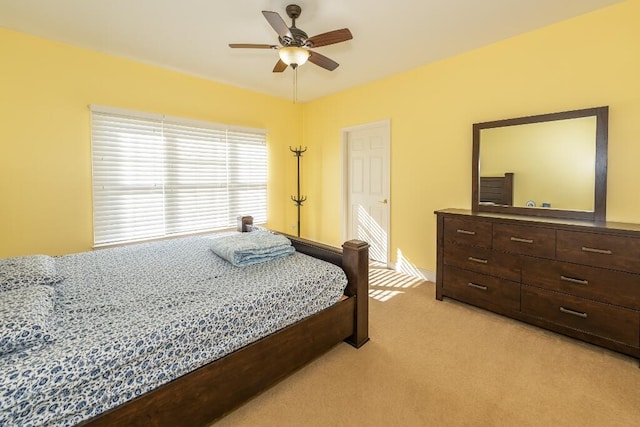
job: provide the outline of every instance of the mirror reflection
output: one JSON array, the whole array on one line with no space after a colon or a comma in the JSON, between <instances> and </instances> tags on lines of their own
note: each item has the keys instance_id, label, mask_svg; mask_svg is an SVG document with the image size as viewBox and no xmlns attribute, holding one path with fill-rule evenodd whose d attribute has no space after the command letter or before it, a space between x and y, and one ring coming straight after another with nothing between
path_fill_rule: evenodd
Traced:
<instances>
[{"instance_id":1,"label":"mirror reflection","mask_svg":"<svg viewBox=\"0 0 640 427\"><path fill-rule=\"evenodd\" d=\"M493 205L546 208L582 211L594 211L594 200L596 152L596 116L568 119L480 129L479 194L479 203L484 206Z\"/></svg>"}]
</instances>

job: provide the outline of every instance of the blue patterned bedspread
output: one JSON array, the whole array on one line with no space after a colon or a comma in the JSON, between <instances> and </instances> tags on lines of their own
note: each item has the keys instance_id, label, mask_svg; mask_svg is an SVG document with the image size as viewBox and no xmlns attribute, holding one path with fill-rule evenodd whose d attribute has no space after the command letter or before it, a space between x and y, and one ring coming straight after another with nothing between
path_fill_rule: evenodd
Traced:
<instances>
[{"instance_id":1,"label":"blue patterned bedspread","mask_svg":"<svg viewBox=\"0 0 640 427\"><path fill-rule=\"evenodd\" d=\"M299 253L275 260L242 268L236 267L211 252L210 244L215 235L170 240L95 251L56 258L57 272L67 278L55 285L55 341L43 348L23 350L0 357L0 425L72 425L110 409L256 340L332 305L339 300L346 285L346 277L340 268Z\"/></svg>"}]
</instances>

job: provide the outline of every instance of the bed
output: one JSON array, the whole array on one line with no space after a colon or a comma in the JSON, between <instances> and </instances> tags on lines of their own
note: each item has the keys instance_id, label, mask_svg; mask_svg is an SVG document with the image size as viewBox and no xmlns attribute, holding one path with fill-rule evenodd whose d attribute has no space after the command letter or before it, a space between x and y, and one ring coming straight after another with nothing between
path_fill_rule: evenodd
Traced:
<instances>
[{"instance_id":1,"label":"bed","mask_svg":"<svg viewBox=\"0 0 640 427\"><path fill-rule=\"evenodd\" d=\"M505 173L504 176L494 177L480 177L480 204L513 206L513 183L514 173Z\"/></svg>"},{"instance_id":2,"label":"bed","mask_svg":"<svg viewBox=\"0 0 640 427\"><path fill-rule=\"evenodd\" d=\"M344 340L357 348L368 341L368 244L360 241L347 241L341 250L288 236L295 250L293 255L239 269L206 250L215 236L199 236L105 250L106 260L97 251L56 258L56 273L64 278L53 286L28 287L35 290L54 288L56 310L63 306L65 316L56 317L57 338L54 342L1 356L3 377L0 383L0 424L39 425L207 425ZM329 293L315 295L320 279L328 282ZM248 292L250 303L236 303L236 292ZM272 277L279 283L277 287L261 283L260 277ZM250 226L250 217L239 220L239 228L245 232ZM218 310L206 296L211 293L223 304ZM44 358L61 352L63 361L51 362ZM240 270L240 276L229 277L225 272L230 269ZM91 292L86 291L81 282L94 283ZM81 329L76 335L60 333L75 328ZM112 331L125 328L125 335L116 335ZM181 276L171 277L179 268L185 270ZM74 341L77 334L84 337L82 343ZM238 315L239 311L249 311L248 317ZM21 371L13 368L24 364L28 367Z\"/></svg>"}]
</instances>

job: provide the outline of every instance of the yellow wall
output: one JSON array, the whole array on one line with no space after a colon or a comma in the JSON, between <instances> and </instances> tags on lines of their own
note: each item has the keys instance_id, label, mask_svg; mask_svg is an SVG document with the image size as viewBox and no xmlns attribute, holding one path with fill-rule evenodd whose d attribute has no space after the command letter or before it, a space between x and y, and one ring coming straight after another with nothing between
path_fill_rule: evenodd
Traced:
<instances>
[{"instance_id":1,"label":"yellow wall","mask_svg":"<svg viewBox=\"0 0 640 427\"><path fill-rule=\"evenodd\" d=\"M305 168L310 211L302 230L304 235L332 243L340 242L340 150L342 128L385 119L391 120L391 246L393 257L399 249L409 261L421 268L435 270L436 231L434 210L450 207L471 208L472 123L606 105L610 105L607 211L609 221L640 222L640 192L635 188L640 179L640 169L637 165L640 154L640 1L632 0L378 81L315 101L304 106L304 142L319 161Z\"/></svg>"},{"instance_id":2,"label":"yellow wall","mask_svg":"<svg viewBox=\"0 0 640 427\"><path fill-rule=\"evenodd\" d=\"M594 211L596 135L596 117L573 118L575 119L480 129L480 177L503 176L505 172L514 173L513 190L513 205L522 207L526 206L527 201L533 201L539 208L544 203L548 203L555 209Z\"/></svg>"},{"instance_id":3,"label":"yellow wall","mask_svg":"<svg viewBox=\"0 0 640 427\"><path fill-rule=\"evenodd\" d=\"M293 207L278 201L288 199L295 185L281 176L295 173L288 146L298 144L301 131L301 106L284 99L280 99L143 64L10 31L0 29L0 118L0 257L35 253L58 254L90 250L92 243L92 219L89 103L244 126L268 129L269 161L269 226L280 230L296 219Z\"/></svg>"}]
</instances>

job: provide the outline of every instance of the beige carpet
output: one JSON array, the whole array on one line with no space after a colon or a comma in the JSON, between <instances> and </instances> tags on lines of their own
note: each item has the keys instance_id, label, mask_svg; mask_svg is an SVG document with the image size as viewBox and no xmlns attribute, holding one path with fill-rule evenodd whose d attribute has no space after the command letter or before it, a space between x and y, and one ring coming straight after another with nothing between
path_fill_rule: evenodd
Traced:
<instances>
[{"instance_id":1,"label":"beige carpet","mask_svg":"<svg viewBox=\"0 0 640 427\"><path fill-rule=\"evenodd\" d=\"M346 344L340 344L328 353L219 421L214 426L576 426L625 426L640 425L640 368L634 359L449 300L435 301L435 285L374 267L371 271L370 326L371 341L357 351Z\"/></svg>"}]
</instances>

